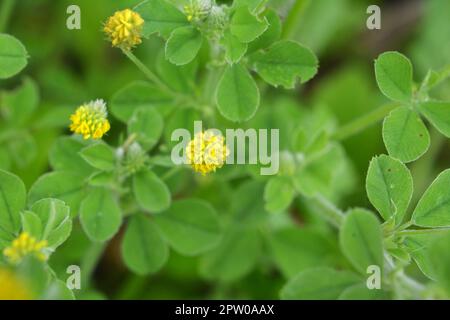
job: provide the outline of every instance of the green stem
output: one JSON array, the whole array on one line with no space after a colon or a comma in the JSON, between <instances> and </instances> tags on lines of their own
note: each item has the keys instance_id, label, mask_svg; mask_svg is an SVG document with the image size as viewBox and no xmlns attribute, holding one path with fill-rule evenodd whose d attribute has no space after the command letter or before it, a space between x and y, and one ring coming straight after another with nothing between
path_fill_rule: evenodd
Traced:
<instances>
[{"instance_id":1,"label":"green stem","mask_svg":"<svg viewBox=\"0 0 450 320\"><path fill-rule=\"evenodd\" d=\"M284 39L288 39L290 38L296 33L298 24L301 20L302 22L301 15L303 14L304 10L307 6L309 4L310 0L296 0L295 4L294 4L289 13L284 23L282 35L283 40Z\"/></svg>"},{"instance_id":2,"label":"green stem","mask_svg":"<svg viewBox=\"0 0 450 320\"><path fill-rule=\"evenodd\" d=\"M341 210L336 207L335 205L325 198L320 195L310 199L310 205L312 205L317 212L319 214L336 227L339 228L343 222L344 214Z\"/></svg>"},{"instance_id":3,"label":"green stem","mask_svg":"<svg viewBox=\"0 0 450 320\"><path fill-rule=\"evenodd\" d=\"M397 232L396 235L401 236L415 235L430 234L450 231L450 227L442 227L444 228L425 229L410 229Z\"/></svg>"},{"instance_id":4,"label":"green stem","mask_svg":"<svg viewBox=\"0 0 450 320\"><path fill-rule=\"evenodd\" d=\"M138 68L141 72L162 91L175 98L179 99L178 103L179 102L183 102L192 105L197 105L197 102L189 96L175 92L168 86L152 71L144 64L130 51L124 50L122 48L122 51Z\"/></svg>"},{"instance_id":5,"label":"green stem","mask_svg":"<svg viewBox=\"0 0 450 320\"><path fill-rule=\"evenodd\" d=\"M7 27L10 16L13 9L14 4L14 0L3 0L2 4L0 8L0 33L3 33Z\"/></svg>"},{"instance_id":6,"label":"green stem","mask_svg":"<svg viewBox=\"0 0 450 320\"><path fill-rule=\"evenodd\" d=\"M89 285L90 280L95 269L106 247L107 242L101 243L97 242L93 242L90 247L85 254L80 266L81 270L82 278L82 289L87 289Z\"/></svg>"},{"instance_id":7,"label":"green stem","mask_svg":"<svg viewBox=\"0 0 450 320\"><path fill-rule=\"evenodd\" d=\"M173 91L154 73L135 56L131 51L127 50L122 50L123 53L137 66L140 71L142 71L147 78L156 85L163 91L171 95L173 95Z\"/></svg>"},{"instance_id":8,"label":"green stem","mask_svg":"<svg viewBox=\"0 0 450 320\"><path fill-rule=\"evenodd\" d=\"M394 109L400 105L397 103L389 103L378 108L370 113L364 115L360 117L345 125L338 130L334 133L333 138L338 141L344 140L358 133L380 121Z\"/></svg>"}]
</instances>

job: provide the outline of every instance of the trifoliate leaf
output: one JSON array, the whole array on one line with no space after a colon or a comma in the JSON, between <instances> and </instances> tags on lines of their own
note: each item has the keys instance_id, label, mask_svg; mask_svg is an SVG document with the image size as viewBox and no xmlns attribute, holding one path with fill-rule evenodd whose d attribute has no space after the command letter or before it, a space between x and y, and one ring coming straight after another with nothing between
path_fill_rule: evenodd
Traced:
<instances>
[{"instance_id":1,"label":"trifoliate leaf","mask_svg":"<svg viewBox=\"0 0 450 320\"><path fill-rule=\"evenodd\" d=\"M254 70L267 82L275 87L281 85L287 88L294 88L296 82L296 78L299 77L302 83L306 82L312 78L317 73L318 65L318 60L311 50L295 42L284 40L274 44L265 51L257 52L250 57Z\"/></svg>"},{"instance_id":2,"label":"trifoliate leaf","mask_svg":"<svg viewBox=\"0 0 450 320\"><path fill-rule=\"evenodd\" d=\"M88 196L82 201L80 208L80 219L82 227L91 240L102 242L108 240L117 233L122 221L122 213L116 199L114 199L113 195L108 189L102 188L95 188L89 192Z\"/></svg>"},{"instance_id":3,"label":"trifoliate leaf","mask_svg":"<svg viewBox=\"0 0 450 320\"><path fill-rule=\"evenodd\" d=\"M426 227L443 227L450 226L450 195L449 191L450 185L450 169L442 171L425 192L415 208L412 219L415 225Z\"/></svg>"},{"instance_id":4,"label":"trifoliate leaf","mask_svg":"<svg viewBox=\"0 0 450 320\"><path fill-rule=\"evenodd\" d=\"M388 220L393 217L398 225L402 222L412 196L413 190L413 182L411 174L408 168L400 161L385 155L382 155L371 160L369 167L366 180L366 189L369 200L385 220Z\"/></svg>"},{"instance_id":5,"label":"trifoliate leaf","mask_svg":"<svg viewBox=\"0 0 450 320\"><path fill-rule=\"evenodd\" d=\"M374 214L369 211L362 209L354 209L346 214L339 235L339 240L342 251L352 264L361 274L366 275L368 266L376 265L383 271L383 254L382 233L381 226Z\"/></svg>"},{"instance_id":6,"label":"trifoliate leaf","mask_svg":"<svg viewBox=\"0 0 450 320\"><path fill-rule=\"evenodd\" d=\"M39 219L41 223L41 233L38 239L47 240L48 246L54 250L55 249L67 240L71 233L72 229L72 221L70 213L70 208L64 202L60 200L47 198L40 200L32 205L31 210Z\"/></svg>"},{"instance_id":7,"label":"trifoliate leaf","mask_svg":"<svg viewBox=\"0 0 450 320\"><path fill-rule=\"evenodd\" d=\"M450 102L440 102L436 101L434 102L430 101L430 102L419 103L419 109L422 114L445 136L450 138Z\"/></svg>"},{"instance_id":8,"label":"trifoliate leaf","mask_svg":"<svg viewBox=\"0 0 450 320\"><path fill-rule=\"evenodd\" d=\"M413 161L419 158L427 151L430 144L430 139L429 132L418 114L414 111L407 107L401 107L392 111L385 119L383 123L383 129L382 133L384 142L389 155L400 160L405 163Z\"/></svg>"},{"instance_id":9,"label":"trifoliate leaf","mask_svg":"<svg viewBox=\"0 0 450 320\"><path fill-rule=\"evenodd\" d=\"M159 231L151 220L141 214L139 214L132 217L126 229L121 248L123 260L129 269L138 274L143 275L156 272L166 263L169 253L168 246L162 238Z\"/></svg>"},{"instance_id":10,"label":"trifoliate leaf","mask_svg":"<svg viewBox=\"0 0 450 320\"><path fill-rule=\"evenodd\" d=\"M195 255L207 251L218 244L221 238L221 230L217 213L211 205L204 201L192 199L175 201L169 209L158 215L155 218L156 223L171 246L180 253L186 255Z\"/></svg>"},{"instance_id":11,"label":"trifoliate leaf","mask_svg":"<svg viewBox=\"0 0 450 320\"><path fill-rule=\"evenodd\" d=\"M148 170L142 170L133 176L133 192L137 202L141 208L150 212L151 213L158 213L166 209L170 206L171 199L170 192L168 188L164 182L157 176L152 172Z\"/></svg>"},{"instance_id":12,"label":"trifoliate leaf","mask_svg":"<svg viewBox=\"0 0 450 320\"><path fill-rule=\"evenodd\" d=\"M245 54L247 50L248 45L245 43L240 42L240 40L235 36L229 32L225 32L223 39L223 43L225 48L225 57L228 63L231 64L239 62L241 59Z\"/></svg>"},{"instance_id":13,"label":"trifoliate leaf","mask_svg":"<svg viewBox=\"0 0 450 320\"><path fill-rule=\"evenodd\" d=\"M260 19L249 11L249 8L244 6L237 8L231 20L230 25L230 32L239 39L240 42L248 43L254 40L264 32L268 28L268 23L266 18Z\"/></svg>"},{"instance_id":14,"label":"trifoliate leaf","mask_svg":"<svg viewBox=\"0 0 450 320\"><path fill-rule=\"evenodd\" d=\"M165 38L169 37L172 31L180 27L186 26L190 25L185 15L174 6L165 0L151 0L149 1L145 1L135 7L135 11L141 15L145 22L143 29L143 36L146 37L154 33L158 33Z\"/></svg>"},{"instance_id":15,"label":"trifoliate leaf","mask_svg":"<svg viewBox=\"0 0 450 320\"><path fill-rule=\"evenodd\" d=\"M166 44L165 50L166 58L172 63L176 65L183 65L187 64L193 60L197 55L201 47L203 40L201 33L196 29L192 27L185 27L176 29L172 32Z\"/></svg>"},{"instance_id":16,"label":"trifoliate leaf","mask_svg":"<svg viewBox=\"0 0 450 320\"><path fill-rule=\"evenodd\" d=\"M105 143L100 142L91 145L81 150L80 153L81 157L89 164L93 167L97 169L108 171L113 171L116 167L116 157L114 149Z\"/></svg>"},{"instance_id":17,"label":"trifoliate leaf","mask_svg":"<svg viewBox=\"0 0 450 320\"><path fill-rule=\"evenodd\" d=\"M381 54L375 62L375 74L378 85L382 93L391 100L402 102L408 102L412 99L413 71L412 64L408 58L397 52L386 52Z\"/></svg>"},{"instance_id":18,"label":"trifoliate leaf","mask_svg":"<svg viewBox=\"0 0 450 320\"><path fill-rule=\"evenodd\" d=\"M13 235L17 234L20 229L20 224L21 220L20 211L24 209L26 200L26 190L24 184L20 178L6 171L0 170L0 238L9 238Z\"/></svg>"},{"instance_id":19,"label":"trifoliate leaf","mask_svg":"<svg viewBox=\"0 0 450 320\"><path fill-rule=\"evenodd\" d=\"M12 36L7 34L0 34L0 79L5 79L13 76L20 72L27 65L27 61L28 55L26 50L22 43L19 40Z\"/></svg>"},{"instance_id":20,"label":"trifoliate leaf","mask_svg":"<svg viewBox=\"0 0 450 320\"><path fill-rule=\"evenodd\" d=\"M216 98L218 109L224 117L232 121L239 122L248 120L253 117L259 105L260 99L259 90L254 80L247 70L241 64L237 64L227 67L219 83L216 94Z\"/></svg>"}]
</instances>

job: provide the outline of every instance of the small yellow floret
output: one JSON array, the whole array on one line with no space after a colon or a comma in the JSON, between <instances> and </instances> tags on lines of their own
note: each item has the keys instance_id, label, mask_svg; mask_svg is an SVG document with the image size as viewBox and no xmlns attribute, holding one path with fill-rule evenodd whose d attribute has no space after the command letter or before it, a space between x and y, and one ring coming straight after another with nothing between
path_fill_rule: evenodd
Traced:
<instances>
[{"instance_id":1,"label":"small yellow floret","mask_svg":"<svg viewBox=\"0 0 450 320\"><path fill-rule=\"evenodd\" d=\"M42 251L48 246L47 240L39 241L35 238L31 236L26 232L22 232L19 237L12 241L12 244L8 247L4 249L3 254L11 263L16 264L20 262L25 256L32 255L43 262L47 259L47 255Z\"/></svg>"},{"instance_id":2,"label":"small yellow floret","mask_svg":"<svg viewBox=\"0 0 450 320\"><path fill-rule=\"evenodd\" d=\"M110 124L107 118L107 114L106 105L103 100L95 100L97 101L92 101L79 107L70 117L71 122L70 129L72 132L83 135L83 138L86 140L90 138L95 139L100 139L104 134L108 132L110 128Z\"/></svg>"},{"instance_id":3,"label":"small yellow floret","mask_svg":"<svg viewBox=\"0 0 450 320\"><path fill-rule=\"evenodd\" d=\"M215 172L217 168L221 168L224 164L229 153L229 151L226 145L223 136L214 134L212 131L206 131L204 132L200 132L196 134L193 140L191 140L186 148L187 158L188 162L195 171L204 175L211 172Z\"/></svg>"},{"instance_id":4,"label":"small yellow floret","mask_svg":"<svg viewBox=\"0 0 450 320\"><path fill-rule=\"evenodd\" d=\"M108 19L104 27L104 31L108 36L113 46L123 48L121 49L129 50L142 42L141 37L144 21L138 13L133 11L129 9L124 10L115 12L113 16Z\"/></svg>"},{"instance_id":5,"label":"small yellow floret","mask_svg":"<svg viewBox=\"0 0 450 320\"><path fill-rule=\"evenodd\" d=\"M28 300L32 299L32 295L27 285L11 271L8 269L0 268L0 300Z\"/></svg>"}]
</instances>

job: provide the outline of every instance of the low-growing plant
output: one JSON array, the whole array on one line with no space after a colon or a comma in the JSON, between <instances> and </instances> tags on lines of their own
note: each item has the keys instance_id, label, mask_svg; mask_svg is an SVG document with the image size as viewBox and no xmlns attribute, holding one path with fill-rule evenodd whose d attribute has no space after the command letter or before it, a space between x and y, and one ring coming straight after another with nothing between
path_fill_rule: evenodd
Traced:
<instances>
[{"instance_id":1,"label":"low-growing plant","mask_svg":"<svg viewBox=\"0 0 450 320\"><path fill-rule=\"evenodd\" d=\"M318 103L302 109L292 89L313 79L319 71L319 61L311 49L290 38L303 7L297 3L284 21L270 0L236 0L224 4L211 0L147 0L104 16L102 31L111 46L108 50L135 67L135 81L127 83L110 98L94 96L88 101L80 101L63 120L56 111L35 121L39 99L38 84L27 77L17 90L0 92L1 127L0 132L0 243L0 298L39 299L102 298L94 279L94 272L105 252L118 247L120 259L131 273L152 278L172 268L174 273L192 272L210 287L208 298L232 297L241 280L257 282L261 279L276 278L264 294L257 296L286 299L413 299L446 298L450 297L450 190L450 170L442 171L422 194L415 186L409 164L424 156L432 143L428 127L450 138L450 103L433 98L433 90L450 76L449 67L438 71L430 70L422 82L414 83L412 62L404 55L394 51L381 53L374 63L374 77L382 94L392 101L342 126L329 109ZM232 153L223 137L206 129L280 129L279 171L274 175L260 175L261 164L226 164L224 159ZM365 191L371 207L340 208L359 182L344 142L383 120L382 135L387 154L374 155L367 167ZM28 190L15 172L35 161L38 147L34 136L51 124L66 124L71 133L56 138L47 155L51 170L34 181ZM11 35L0 34L0 79L11 78L24 69L30 56L20 41ZM192 134L191 142L180 150L188 155L186 165L175 165L171 157L174 147L180 142L171 135L178 128L188 129ZM67 287L65 269L73 264L81 266L81 288ZM152 40L159 51L155 63L141 61L139 48ZM193 262L186 269L173 267L178 258ZM145 281L135 276L117 297L126 297L134 279ZM205 132L193 132L194 121L202 121ZM246 291L241 297L254 297ZM422 273L414 272L415 265Z\"/></svg>"}]
</instances>

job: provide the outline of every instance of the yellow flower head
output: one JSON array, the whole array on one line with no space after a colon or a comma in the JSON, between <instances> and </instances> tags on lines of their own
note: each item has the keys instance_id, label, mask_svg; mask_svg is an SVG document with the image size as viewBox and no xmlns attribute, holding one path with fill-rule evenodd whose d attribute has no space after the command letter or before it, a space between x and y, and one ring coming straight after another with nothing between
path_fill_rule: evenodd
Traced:
<instances>
[{"instance_id":1,"label":"yellow flower head","mask_svg":"<svg viewBox=\"0 0 450 320\"><path fill-rule=\"evenodd\" d=\"M100 99L95 101L92 101L79 107L70 117L71 122L70 129L73 132L83 135L83 139L100 139L110 128L110 124L107 118L107 111L105 102Z\"/></svg>"},{"instance_id":2,"label":"yellow flower head","mask_svg":"<svg viewBox=\"0 0 450 320\"><path fill-rule=\"evenodd\" d=\"M141 37L144 21L141 16L137 13L129 9L124 10L115 12L113 16L108 19L104 27L104 31L108 36L113 46L121 48L125 50L129 50L142 42Z\"/></svg>"},{"instance_id":3,"label":"yellow flower head","mask_svg":"<svg viewBox=\"0 0 450 320\"><path fill-rule=\"evenodd\" d=\"M224 164L229 153L229 151L226 145L223 136L214 134L211 130L203 132L200 132L196 134L193 140L191 140L186 148L187 158L188 162L195 171L204 175L211 172L215 172L217 168L221 168Z\"/></svg>"},{"instance_id":4,"label":"yellow flower head","mask_svg":"<svg viewBox=\"0 0 450 320\"><path fill-rule=\"evenodd\" d=\"M48 244L46 240L39 241L35 238L31 236L26 232L22 232L19 237L14 240L10 246L4 249L3 254L11 263L16 264L20 262L24 258L29 255L32 255L43 262L47 259L47 255L43 251Z\"/></svg>"},{"instance_id":5,"label":"yellow flower head","mask_svg":"<svg viewBox=\"0 0 450 320\"><path fill-rule=\"evenodd\" d=\"M0 300L28 300L32 299L32 295L28 287L25 282L14 274L10 269L0 268Z\"/></svg>"}]
</instances>

